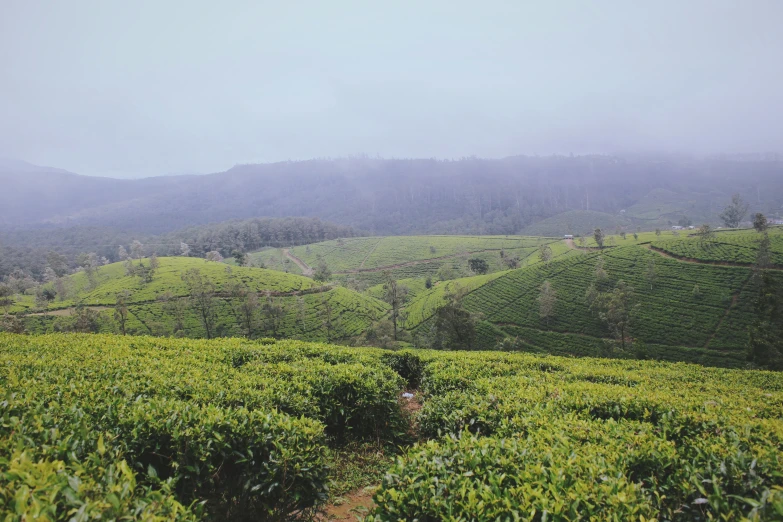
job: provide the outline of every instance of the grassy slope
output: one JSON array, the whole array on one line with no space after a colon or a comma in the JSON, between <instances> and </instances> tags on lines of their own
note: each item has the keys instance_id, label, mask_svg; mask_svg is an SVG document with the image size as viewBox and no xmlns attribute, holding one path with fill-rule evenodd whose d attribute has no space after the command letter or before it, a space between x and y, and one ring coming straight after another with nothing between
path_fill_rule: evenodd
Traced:
<instances>
[{"instance_id":1,"label":"grassy slope","mask_svg":"<svg viewBox=\"0 0 783 522\"><path fill-rule=\"evenodd\" d=\"M509 335L519 337L526 349L565 354L594 355L607 353L607 344L602 340L610 335L600 319L589 311L584 298L587 287L593 280L593 273L599 254L604 257L608 274L613 284L622 278L635 289L640 306L632 328L633 337L643 340L656 357L734 366L743 364L747 328L751 321L755 290L748 268L691 263L665 257L635 243L649 242L655 234L641 234L637 242L631 238L617 241L624 246L606 248L602 253L572 250L570 255L557 258L547 267L538 264L499 274L485 281L465 279L472 291L464 300L468 309L482 314L485 322L481 329L480 346L492 346L496 339ZM419 294L409 305L409 327L414 330L429 319L443 300L443 288L436 288ZM539 319L537 299L540 287L547 279L553 286L558 296L555 316L548 324ZM650 260L655 262L658 277L652 288L644 275ZM699 239L682 236L675 240L689 246ZM694 285L699 285L701 297L693 297ZM732 236L740 242L740 235Z\"/></svg>"},{"instance_id":2,"label":"grassy slope","mask_svg":"<svg viewBox=\"0 0 783 522\"><path fill-rule=\"evenodd\" d=\"M140 334L171 334L172 319L164 310L163 304L155 299L166 291L179 298L187 296L187 289L181 279L181 274L192 268L197 268L216 285L218 292L225 291L232 281L240 280L258 292L287 293L318 289L318 285L310 278L260 268L232 267L227 271L228 265L191 258L160 258L160 266L151 282L145 284L137 277L125 276L123 264L117 263L101 267L96 276L96 285L90 289L85 273L78 273L67 278L73 296L63 301L55 301L50 308L69 308L78 303L93 306L114 306L117 293L126 289L131 291L128 330ZM312 294L273 296L275 304L282 306L286 313L277 332L273 332L272 327L259 320L258 335L272 335L326 341L327 332L324 326L326 302L331 305L334 325L331 339L340 339L356 335L386 314L387 305L377 299L343 288L334 288ZM219 335L241 335L230 300L224 297L218 301L216 330ZM189 337L201 337L206 334L194 311L188 310L185 315L185 335ZM41 333L51 328L53 316L32 316L27 319L28 330ZM26 296L23 306L32 307L31 296Z\"/></svg>"},{"instance_id":3,"label":"grassy slope","mask_svg":"<svg viewBox=\"0 0 783 522\"><path fill-rule=\"evenodd\" d=\"M755 230L718 231L714 241L703 243L697 240L681 241L670 239L659 239L652 241L651 246L675 256L713 262L727 262L743 264L751 264L755 262L761 237ZM775 227L769 231L772 264L783 267L783 227Z\"/></svg>"},{"instance_id":4,"label":"grassy slope","mask_svg":"<svg viewBox=\"0 0 783 522\"><path fill-rule=\"evenodd\" d=\"M632 336L646 342L655 357L723 365L741 365L755 292L748 268L683 262L650 250L650 243L667 247L672 253L699 250L698 239L683 233L676 237L649 232L606 241L613 245L602 252L573 250L562 241L550 243L556 258L546 267L540 263L535 247L519 247L528 254L519 270L504 271L497 251L478 254L486 257L493 272L487 275L461 278L452 283L438 282L432 290L424 288L424 276L432 276L445 261L463 270L464 257L433 261L396 269L391 273L412 290L407 301L408 327L413 330L427 322L442 303L448 286L456 283L471 290L465 302L470 310L481 313L484 319L480 329L480 346L492 347L496 340L508 335L520 338L525 349L564 354L606 355L608 332L601 320L588 310L583 297L592 279L597 256L603 255L611 281L625 280L635 289L640 307L631 329ZM322 294L276 298L287 311L278 336L325 340L324 298L333 305L335 329L332 339L344 338L362 331L387 313L388 306L380 301L383 289L378 283L363 295L340 287ZM194 265L208 271L222 286L229 280L224 265L180 258L163 259L155 282L142 287L136 278L125 278L120 264L101 268L98 288L80 293L87 304L112 304L118 288L138 286L135 301L149 301L131 307L133 327L140 333L164 330L167 321L161 305L152 301L157 293L167 290L184 295L177 271ZM385 239L403 240L399 250L411 255L436 255L463 247L454 239L416 237L412 238L364 238L311 245L310 256L317 249L335 248L332 258L355 267L358 251L363 259L378 250ZM751 231L719 231L716 246L705 251L718 260L745 260L759 236ZM242 276L260 289L268 288L280 291L313 287L311 279L269 270L233 268L233 274ZM537 299L540 285L549 279L558 295L555 317L546 324L539 319ZM221 335L239 335L228 300L223 300L219 314ZM185 334L195 337L204 334L196 317L188 316ZM654 260L659 278L651 288L644 275L649 261ZM782 229L770 231L775 255L781 255ZM367 272L369 282L381 283L384 272ZM507 238L488 238L486 245L503 245ZM83 274L73 276L75 288L87 282ZM694 285L699 285L701 297L693 297ZM392 241L385 249L393 252ZM72 302L55 303L64 307Z\"/></svg>"},{"instance_id":5,"label":"grassy slope","mask_svg":"<svg viewBox=\"0 0 783 522\"><path fill-rule=\"evenodd\" d=\"M531 251L541 243L553 241L538 238L510 236L395 236L391 237L353 238L325 242L291 248L291 252L313 268L322 260L335 272L386 267L416 261L424 261L482 251Z\"/></svg>"},{"instance_id":6,"label":"grassy slope","mask_svg":"<svg viewBox=\"0 0 783 522\"><path fill-rule=\"evenodd\" d=\"M282 249L276 248L267 248L263 250L249 254L250 261L253 266L263 266L264 268L301 275L302 272L298 265L285 256Z\"/></svg>"},{"instance_id":7,"label":"grassy slope","mask_svg":"<svg viewBox=\"0 0 783 522\"><path fill-rule=\"evenodd\" d=\"M55 302L53 306L58 307L70 306L80 301L90 305L105 305L114 304L117 293L123 290L128 290L132 293L129 302L153 301L160 294L167 291L176 296L187 296L187 288L180 275L192 268L198 268L201 273L215 284L218 292L226 291L231 281L237 279L242 281L252 289L260 291L289 292L313 288L319 285L311 279L291 274L287 274L272 270L244 267L230 267L230 273L226 270L227 264L208 262L194 258L172 257L159 259L160 266L151 282L145 284L138 277L125 275L123 263L114 263L100 268L96 276L96 286L90 289L87 277L83 272L75 274L69 278L74 297L66 301Z\"/></svg>"},{"instance_id":8,"label":"grassy slope","mask_svg":"<svg viewBox=\"0 0 783 522\"><path fill-rule=\"evenodd\" d=\"M507 269L501 254L518 257L522 264L528 263L540 244L551 244L557 255L561 246L552 239L517 236L395 236L387 237L350 238L294 247L290 249L291 253L313 268L323 261L334 274L336 280L356 279L370 286L381 284L385 278L384 272L389 272L394 279L436 278L438 271L445 265L451 266L458 277L471 276L466 259L475 257L483 259L488 263L490 273ZM251 260L268 268L296 273L301 273L294 263L286 263L282 249L269 249L250 254Z\"/></svg>"}]
</instances>

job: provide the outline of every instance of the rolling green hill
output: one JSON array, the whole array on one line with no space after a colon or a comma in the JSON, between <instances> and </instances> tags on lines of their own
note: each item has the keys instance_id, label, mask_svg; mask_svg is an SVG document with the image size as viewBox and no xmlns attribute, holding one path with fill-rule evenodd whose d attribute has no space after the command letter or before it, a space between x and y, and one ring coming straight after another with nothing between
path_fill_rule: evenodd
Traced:
<instances>
[{"instance_id":1,"label":"rolling green hill","mask_svg":"<svg viewBox=\"0 0 783 522\"><path fill-rule=\"evenodd\" d=\"M340 287L320 286L310 278L266 269L238 267L191 258L159 258L160 265L150 282L143 282L140 277L126 275L123 263L115 263L98 268L91 284L84 271L64 278L64 286L68 291L67 298L53 301L46 311L37 310L32 296L23 296L12 311L25 315L28 331L43 332L55 328L58 318L67 318L80 304L102 312L109 318L119 292L128 291L127 303L129 312L128 331L135 334L173 335L174 314L180 313L183 328L180 334L189 337L202 337L206 334L197 312L188 302L188 288L180 276L190 269L196 269L215 286L215 333L221 336L239 336L243 333L238 324L236 308L240 301L229 292L233 284L240 283L260 295L257 322L257 335L298 338L313 340L337 340L356 336L385 315L388 305L374 298ZM267 304L279 309L275 318L264 319L264 308ZM100 327L102 331L113 331L116 327L112 321L105 321ZM179 303L180 311L175 313L175 303Z\"/></svg>"},{"instance_id":2,"label":"rolling green hill","mask_svg":"<svg viewBox=\"0 0 783 522\"><path fill-rule=\"evenodd\" d=\"M567 249L554 239L522 236L389 236L391 237L347 238L284 249L266 249L249 255L252 263L275 269L295 273L303 273L295 258L311 270L324 263L338 280L354 279L371 286L382 283L385 272L389 272L394 279L437 278L439 270L445 266L450 268L455 277L471 275L467 263L467 258L479 258L486 261L490 273L508 269L504 259L515 258L523 265L534 261L538 246L550 243L555 255L566 253Z\"/></svg>"},{"instance_id":3,"label":"rolling green hill","mask_svg":"<svg viewBox=\"0 0 783 522\"><path fill-rule=\"evenodd\" d=\"M748 266L754 259L759 237L754 231L719 232L713 246L702 246L698 237L680 236L662 241L653 233L644 233L636 240L629 234L625 240L617 237L614 245L599 252L595 249L572 250L573 255L557 257L548 266L541 263L487 276L454 280L451 285L461 285L469 292L463 301L465 308L481 317L476 347L490 348L505 337L516 338L519 349L571 355L621 355L606 341L612 336L598 313L589 309L586 298L588 287L595 282L596 264L602 259L608 279L603 284L607 290L615 287L620 280L631 286L637 307L632 316L630 328L632 338L645 344L646 356L669 360L681 360L729 366L745 365L745 349L757 288ZM415 334L430 327L435 313L444 303L446 284L417 294L408 305L408 328ZM546 320L540 318L538 296L545 280L550 283L556 295L554 313ZM771 230L770 235L774 262L780 259L780 230ZM689 252L688 257L700 257L706 262L690 262L672 257L675 252ZM772 277L783 282L783 272L774 271ZM655 276L653 281L647 276L652 262ZM705 261L720 261L716 265Z\"/></svg>"},{"instance_id":4,"label":"rolling green hill","mask_svg":"<svg viewBox=\"0 0 783 522\"><path fill-rule=\"evenodd\" d=\"M91 282L83 271L67 278L68 298L51 303L46 313L35 310L33 296L24 296L12 311L24 314L29 332L53 331L81 303L110 316L118 292L130 291L128 331L133 333L201 337L207 334L196 309L191 306L181 274L196 267L215 284L216 292L214 336L239 336L247 333L240 326L237 296L230 295L231 286L239 281L260 295L254 336L287 337L309 340L379 342L363 336L389 317L390 306L384 302L383 282L388 273L409 290L402 304L402 341L427 348L431 343L435 315L457 289L466 294L461 302L466 310L478 317L476 340L470 348L493 348L504 339L514 340L505 348L554 354L652 358L733 367L747 365L745 353L748 331L758 290L749 265L755 260L760 237L754 230L719 231L707 244L688 230L674 234L669 229L659 234L648 232L606 237L605 248L599 251L592 237L572 241L523 237L430 236L353 238L323 242L284 250L266 249L251 256L254 261L263 260L266 266L309 272L319 263L326 263L343 286L320 286L311 278L278 270L231 266L189 258L160 258L160 266L150 283L126 274L122 263L99 268ZM621 281L632 289L632 308L626 335L617 338L598 310L589 308L587 290L597 282L601 291L611 292ZM783 268L783 228L769 229L772 265ZM541 319L539 299L543 283L548 282L555 295L552 313ZM490 273L470 276L467 258L484 258ZM538 246L548 244L553 256L548 264L541 261ZM595 272L600 259L607 280L596 281ZM511 256L519 256L519 268L510 269L505 261ZM105 321L100 331L116 331L112 321ZM783 280L783 271L773 269L772 280ZM173 303L184 303L179 313ZM159 299L166 292L169 300Z\"/></svg>"}]
</instances>

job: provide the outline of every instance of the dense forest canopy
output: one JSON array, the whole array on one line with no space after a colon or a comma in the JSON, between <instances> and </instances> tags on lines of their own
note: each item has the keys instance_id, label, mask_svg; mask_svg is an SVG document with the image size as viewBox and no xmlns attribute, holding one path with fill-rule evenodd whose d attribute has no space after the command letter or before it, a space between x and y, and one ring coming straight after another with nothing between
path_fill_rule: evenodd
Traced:
<instances>
[{"instance_id":1,"label":"dense forest canopy","mask_svg":"<svg viewBox=\"0 0 783 522\"><path fill-rule=\"evenodd\" d=\"M133 241L140 241L145 255L156 254L160 256L181 255L182 243L186 244L191 256L203 257L207 252L217 251L227 258L235 251L246 252L269 246L278 247L313 243L343 237L354 237L363 233L349 226L338 225L315 218L289 217L285 218L257 218L190 227L180 231L159 235L139 234L107 227L79 227L0 230L0 279L17 271L23 271L38 279L42 277L47 264L47 255L51 250L66 256L70 268L76 268L78 255L84 252L93 252L107 262L120 261L119 250L120 246L128 249Z\"/></svg>"}]
</instances>

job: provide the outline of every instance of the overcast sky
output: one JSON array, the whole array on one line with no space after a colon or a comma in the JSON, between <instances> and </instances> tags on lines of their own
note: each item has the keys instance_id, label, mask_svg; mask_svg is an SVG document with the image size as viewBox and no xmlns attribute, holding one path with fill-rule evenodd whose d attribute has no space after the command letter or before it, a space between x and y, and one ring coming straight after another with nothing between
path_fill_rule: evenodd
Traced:
<instances>
[{"instance_id":1,"label":"overcast sky","mask_svg":"<svg viewBox=\"0 0 783 522\"><path fill-rule=\"evenodd\" d=\"M732 152L783 150L783 0L499 1L260 1L1 0L0 5L0 155L88 174L126 177L225 170L235 164L367 153L387 157L496 157L519 154L649 151Z\"/></svg>"}]
</instances>

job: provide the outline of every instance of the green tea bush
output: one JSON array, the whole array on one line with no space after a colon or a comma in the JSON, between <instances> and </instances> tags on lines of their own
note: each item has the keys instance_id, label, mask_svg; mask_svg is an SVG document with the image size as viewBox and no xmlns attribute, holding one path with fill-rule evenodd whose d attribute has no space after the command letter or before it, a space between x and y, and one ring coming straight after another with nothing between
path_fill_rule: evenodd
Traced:
<instances>
[{"instance_id":1,"label":"green tea bush","mask_svg":"<svg viewBox=\"0 0 783 522\"><path fill-rule=\"evenodd\" d=\"M690 365L628 360L567 359L504 353L444 353L422 352L424 405L417 420L421 437L432 439L409 450L387 474L375 498L377 506L371 518L377 520L585 520L779 520L783 515L783 377L776 373L702 368Z\"/></svg>"}]
</instances>

